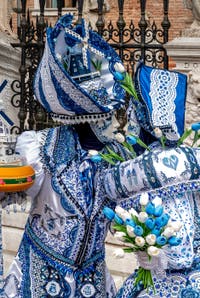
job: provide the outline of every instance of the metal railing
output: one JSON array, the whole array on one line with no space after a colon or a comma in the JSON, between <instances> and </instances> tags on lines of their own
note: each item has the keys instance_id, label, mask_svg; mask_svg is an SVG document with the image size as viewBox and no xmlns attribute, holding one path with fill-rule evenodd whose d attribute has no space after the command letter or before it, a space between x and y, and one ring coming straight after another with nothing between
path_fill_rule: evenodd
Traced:
<instances>
[{"instance_id":1,"label":"metal railing","mask_svg":"<svg viewBox=\"0 0 200 298\"><path fill-rule=\"evenodd\" d=\"M170 27L170 23L168 17L168 12L169 0L163 0L163 18L159 27L154 21L150 25L145 17L146 5L147 0L140 0L140 13L138 25L135 25L133 20L126 24L124 13L124 0L118 0L118 19L115 25L111 19L106 27L103 12L103 8L104 0L97 0L98 6L98 16L96 24L96 29L100 35L114 47L119 54L122 60L126 66L128 71L134 72L135 65L141 58L144 62L154 66L168 68L168 57L165 49L163 46L168 40L168 32ZM21 64L19 69L20 79L13 81L11 87L14 94L11 99L12 105L18 109L19 127L13 127L13 132L20 133L25 130L35 129L37 130L54 125L51 118L34 99L33 89L32 85L35 72L43 53L45 42L45 34L48 23L44 16L45 8L45 0L39 0L40 11L36 19L32 19L26 0L21 0L20 18L17 30L19 42L11 45L21 49ZM80 23L83 13L83 8L84 0L77 0L77 22ZM57 0L57 19L62 15L63 4L63 0Z\"/></svg>"}]
</instances>

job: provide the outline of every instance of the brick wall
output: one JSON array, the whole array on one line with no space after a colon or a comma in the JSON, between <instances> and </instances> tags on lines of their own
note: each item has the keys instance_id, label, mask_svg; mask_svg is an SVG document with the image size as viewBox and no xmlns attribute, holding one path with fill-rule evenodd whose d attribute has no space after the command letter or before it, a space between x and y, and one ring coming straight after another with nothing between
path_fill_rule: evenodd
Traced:
<instances>
[{"instance_id":1,"label":"brick wall","mask_svg":"<svg viewBox=\"0 0 200 298\"><path fill-rule=\"evenodd\" d=\"M169 33L169 38L170 40L181 35L181 31L185 28L189 27L192 22L192 15L191 11L185 8L183 4L183 0L169 0L169 19L171 23L171 27ZM131 20L133 20L136 28L140 17L140 0L124 0L124 19L128 27ZM153 23L154 19L156 23L159 27L162 20L163 12L163 0L159 0L155 1L147 0L146 10L146 14L149 21ZM117 0L108 0L110 7L110 11L105 14L105 20L107 24L111 19L114 25L118 18L118 11ZM27 8L34 9L34 0L27 0ZM16 28L16 16L17 15L13 14L13 27ZM65 6L70 8L70 0L65 0Z\"/></svg>"}]
</instances>

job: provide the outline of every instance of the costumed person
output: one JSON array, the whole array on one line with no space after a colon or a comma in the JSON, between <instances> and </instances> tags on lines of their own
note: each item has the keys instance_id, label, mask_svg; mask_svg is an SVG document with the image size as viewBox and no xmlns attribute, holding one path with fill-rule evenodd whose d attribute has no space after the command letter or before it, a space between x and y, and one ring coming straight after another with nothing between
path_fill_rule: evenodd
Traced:
<instances>
[{"instance_id":1,"label":"costumed person","mask_svg":"<svg viewBox=\"0 0 200 298\"><path fill-rule=\"evenodd\" d=\"M103 187L103 181L104 173L107 163L95 163L95 150L104 152L106 143L117 150L121 148L114 140L114 134L119 126L114 114L116 110L123 105L125 92L113 76L115 64L121 64L121 60L113 49L96 33L88 29L83 19L81 24L72 25L72 15L65 15L59 19L54 28L48 28L44 54L37 70L34 82L34 91L36 98L51 115L55 120L64 124L58 127L52 128L37 132L33 131L24 132L18 139L16 149L36 171L35 183L27 193L32 197L32 206L18 253L12 264L4 286L4 297L42 298L49 297L82 297L93 297L98 298L115 297L116 291L114 283L105 264L105 253L104 242L108 227L108 222L103 215L102 208L107 204L114 206L112 200L108 200Z\"/></svg>"},{"instance_id":2,"label":"costumed person","mask_svg":"<svg viewBox=\"0 0 200 298\"><path fill-rule=\"evenodd\" d=\"M141 198L145 195L150 202L157 200L162 201L165 211L170 217L172 225L167 234L163 236L165 241L173 236L178 225L174 228L173 221L181 222L181 228L178 233L181 242L170 245L165 245L160 255L151 262L147 255L142 259L140 254L136 252L139 266L145 269L151 270L155 288L145 289L142 282L135 282L140 279L137 270L127 279L117 293L116 298L126 298L137 297L141 298L164 297L172 298L200 297L200 256L199 252L200 244L200 148L181 144L181 136L185 135L184 128L185 101L187 80L185 75L172 71L157 69L140 64L137 70L135 84L139 100L133 100L134 112L129 114L133 119L135 115L138 122L143 129L154 136L158 140L149 146L150 151L147 150L142 154L134 159L124 162L108 170L105 179L105 186L108 196L116 201L121 198L119 206L126 210L134 209L139 212ZM152 234L156 236L151 245L157 241L157 237L162 235L162 229L156 228L155 219L152 219ZM141 249L145 244L147 240L144 236ZM148 214L154 215L152 209ZM142 238L144 230L139 234ZM132 232L131 237L136 237ZM198 136L197 130L194 135Z\"/></svg>"}]
</instances>

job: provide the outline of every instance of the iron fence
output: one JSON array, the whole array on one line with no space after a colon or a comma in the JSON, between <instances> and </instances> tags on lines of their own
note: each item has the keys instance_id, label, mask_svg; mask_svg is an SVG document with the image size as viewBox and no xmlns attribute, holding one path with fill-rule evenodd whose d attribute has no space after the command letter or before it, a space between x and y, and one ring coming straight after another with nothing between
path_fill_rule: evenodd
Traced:
<instances>
[{"instance_id":1,"label":"iron fence","mask_svg":"<svg viewBox=\"0 0 200 298\"><path fill-rule=\"evenodd\" d=\"M15 47L21 49L21 64L19 69L20 79L13 81L11 86L13 93L11 100L12 105L18 109L19 127L13 127L13 132L20 133L25 130L33 129L37 130L54 125L51 118L34 99L33 89L32 84L35 72L43 53L45 42L45 36L46 28L49 24L44 15L45 9L45 4L46 0L39 0L39 13L35 20L32 19L29 9L27 6L27 0L21 0L21 8L18 12L20 15L20 22L17 29L18 38L19 42L11 44ZM128 71L134 72L135 65L141 58L144 62L154 66L168 68L168 57L165 49L163 46L168 40L168 35L170 24L168 17L168 12L169 0L163 0L163 16L161 24L159 26L154 22L149 25L145 17L146 5L147 0L140 0L140 20L136 26L132 19L129 24L126 24L124 13L124 0L118 0L118 19L115 25L111 19L106 27L105 25L103 8L104 0L97 0L98 8L98 16L96 24L96 31L101 35L114 47L127 67ZM77 6L77 23L81 22L84 0L78 0L76 4ZM63 5L63 0L57 0L57 19L62 15ZM119 117L123 118L123 111Z\"/></svg>"}]
</instances>

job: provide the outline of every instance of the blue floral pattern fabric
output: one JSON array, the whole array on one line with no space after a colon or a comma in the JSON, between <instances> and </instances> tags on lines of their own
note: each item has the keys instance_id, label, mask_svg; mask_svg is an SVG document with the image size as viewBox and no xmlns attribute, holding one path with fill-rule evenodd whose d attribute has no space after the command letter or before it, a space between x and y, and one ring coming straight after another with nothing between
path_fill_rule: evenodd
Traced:
<instances>
[{"instance_id":1,"label":"blue floral pattern fabric","mask_svg":"<svg viewBox=\"0 0 200 298\"><path fill-rule=\"evenodd\" d=\"M106 267L105 262L104 242L108 227L108 222L101 209L106 205L113 207L114 203L108 200L104 192L103 182L105 163L93 163L86 152L81 147L76 132L72 127L64 126L39 132L25 132L18 138L17 150L26 156L28 163L35 167L36 175L36 183L29 191L29 195L33 198L31 211L25 229L24 235L17 255L12 265L4 286L4 297L33 298L61 297L70 298L94 297L96 298L115 297L116 291L113 281Z\"/></svg>"},{"instance_id":2,"label":"blue floral pattern fabric","mask_svg":"<svg viewBox=\"0 0 200 298\"><path fill-rule=\"evenodd\" d=\"M138 210L140 197L142 193L147 192L151 201L157 196L162 198L163 203L165 210L173 220L181 222L182 226L179 232L179 237L183 240L179 246L166 246L164 250L168 263L166 272L153 272L153 277L155 288L155 292L152 290L147 291L143 289L142 284L135 286L134 281L137 274L137 270L127 279L116 295L117 298L129 298L133 297L144 298L157 298L159 297L178 298L199 297L200 293L200 208L200 173L199 169L200 163L200 149L187 147L171 148L162 148L155 146L151 152L146 152L139 156L133 160L127 161L107 171L105 178L105 186L108 196L116 200L121 198L120 205L126 209L134 208Z\"/></svg>"}]
</instances>

